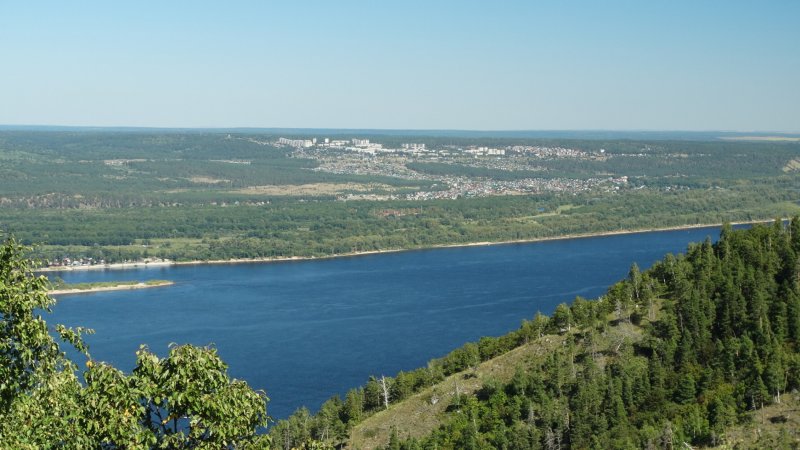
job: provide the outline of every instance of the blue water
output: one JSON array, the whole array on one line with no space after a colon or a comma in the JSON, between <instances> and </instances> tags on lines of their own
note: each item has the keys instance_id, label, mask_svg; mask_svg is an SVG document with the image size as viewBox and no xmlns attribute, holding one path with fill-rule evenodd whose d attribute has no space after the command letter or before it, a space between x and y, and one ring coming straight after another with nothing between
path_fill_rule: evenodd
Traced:
<instances>
[{"instance_id":1,"label":"blue water","mask_svg":"<svg viewBox=\"0 0 800 450\"><path fill-rule=\"evenodd\" d=\"M482 336L503 334L518 327L521 321L541 311L549 315L558 303L571 301L576 295L592 298L602 295L609 285L626 276L632 261L644 269L667 253L683 252L689 242L718 237L717 227L532 243L428 250L313 261L227 265L207 265L59 273L69 283L94 281L168 279L177 283L171 287L61 297L49 321L95 328L96 334L87 338L93 357L129 371L135 363L135 352L142 343L163 357L170 343L214 344L228 365L231 376L247 380L252 387L265 390L270 398L267 410L273 418L284 418L303 404L315 411L325 399L365 383L370 375L388 375L426 365L427 361Z\"/></svg>"}]
</instances>

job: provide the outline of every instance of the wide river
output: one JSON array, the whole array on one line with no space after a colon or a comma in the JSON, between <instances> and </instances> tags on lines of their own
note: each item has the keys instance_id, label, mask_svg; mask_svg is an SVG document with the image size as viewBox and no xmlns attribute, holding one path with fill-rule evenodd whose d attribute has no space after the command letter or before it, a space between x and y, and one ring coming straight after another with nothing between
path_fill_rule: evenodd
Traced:
<instances>
[{"instance_id":1,"label":"wide river","mask_svg":"<svg viewBox=\"0 0 800 450\"><path fill-rule=\"evenodd\" d=\"M325 399L365 383L370 375L391 375L419 367L468 341L511 331L539 311L549 315L558 303L571 301L577 294L591 299L603 294L607 287L625 276L634 261L644 269L667 253L683 253L688 243L719 236L717 227L515 244L437 249L310 261L224 265L204 265L118 270L80 271L57 273L67 282L164 279L176 282L170 287L62 296L48 321L95 328L96 334L87 338L93 357L129 371L135 363L135 352L141 343L163 356L171 343L213 344L228 364L231 376L246 380L252 387L265 390L270 398L268 413L275 418L284 418L301 405L316 410Z\"/></svg>"}]
</instances>

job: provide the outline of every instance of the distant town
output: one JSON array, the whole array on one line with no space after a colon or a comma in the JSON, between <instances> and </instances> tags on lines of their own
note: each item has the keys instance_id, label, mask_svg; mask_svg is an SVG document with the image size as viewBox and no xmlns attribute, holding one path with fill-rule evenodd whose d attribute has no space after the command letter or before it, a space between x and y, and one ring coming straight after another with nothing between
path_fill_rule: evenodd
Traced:
<instances>
[{"instance_id":1,"label":"distant town","mask_svg":"<svg viewBox=\"0 0 800 450\"><path fill-rule=\"evenodd\" d=\"M604 160L609 157L603 148L593 153L573 148L524 145L494 147L477 145L465 146L444 145L433 147L421 142L406 142L391 147L384 144L358 138L342 139L321 138L299 139L281 137L273 141L248 140L261 144L290 149L292 157L315 160L319 165L313 170L337 174L387 176L409 180L435 181L435 189L398 194L352 193L339 195L339 200L393 200L397 199L418 200L449 199L506 195L536 194L550 192L571 193L575 194L593 190L614 191L628 186L628 176L612 176L589 178L556 178L544 175L547 169L541 165L541 161L561 159L582 160ZM413 163L453 164L454 174L433 174L415 170L408 166ZM509 179L497 179L491 176L473 176L460 174L457 166L506 172L517 175ZM535 176L538 171L542 176Z\"/></svg>"}]
</instances>

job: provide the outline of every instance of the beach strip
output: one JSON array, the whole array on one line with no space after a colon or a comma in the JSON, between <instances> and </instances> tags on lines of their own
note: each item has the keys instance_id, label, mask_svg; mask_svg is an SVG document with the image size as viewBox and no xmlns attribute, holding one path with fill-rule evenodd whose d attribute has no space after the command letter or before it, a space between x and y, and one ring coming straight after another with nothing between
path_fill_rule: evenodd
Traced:
<instances>
[{"instance_id":1,"label":"beach strip","mask_svg":"<svg viewBox=\"0 0 800 450\"><path fill-rule=\"evenodd\" d=\"M82 294L98 292L112 291L131 290L169 286L175 283L171 281L160 280L155 282L142 282L111 284L105 284L98 286L92 286L84 288L73 288L55 289L47 291L49 295L59 295Z\"/></svg>"}]
</instances>

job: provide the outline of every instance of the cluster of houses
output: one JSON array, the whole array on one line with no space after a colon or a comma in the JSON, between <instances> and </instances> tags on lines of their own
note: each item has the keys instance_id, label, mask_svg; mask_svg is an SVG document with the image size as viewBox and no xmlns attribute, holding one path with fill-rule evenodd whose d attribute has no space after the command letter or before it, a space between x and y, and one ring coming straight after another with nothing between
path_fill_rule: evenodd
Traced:
<instances>
[{"instance_id":1,"label":"cluster of houses","mask_svg":"<svg viewBox=\"0 0 800 450\"><path fill-rule=\"evenodd\" d=\"M95 259L90 257L86 257L73 259L68 257L64 257L59 259L58 258L51 260L47 261L47 267L79 267L84 266L103 265L107 262L103 259Z\"/></svg>"},{"instance_id":2,"label":"cluster of houses","mask_svg":"<svg viewBox=\"0 0 800 450\"><path fill-rule=\"evenodd\" d=\"M327 138L320 140L316 138L308 139L290 139L282 137L275 141L277 145L292 147L298 149L302 149L314 147L321 149L325 149L354 152L359 153L373 155L380 153L403 153L418 154L427 152L426 144L422 143L404 143L398 148L385 148L382 144L372 142L368 139L361 139L355 138L348 140L334 140Z\"/></svg>"}]
</instances>

